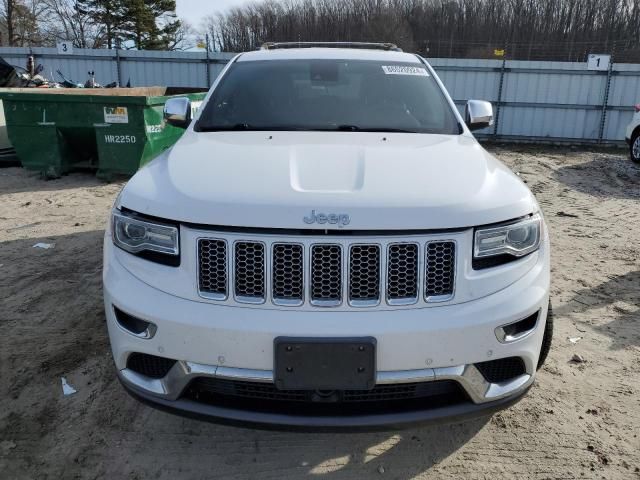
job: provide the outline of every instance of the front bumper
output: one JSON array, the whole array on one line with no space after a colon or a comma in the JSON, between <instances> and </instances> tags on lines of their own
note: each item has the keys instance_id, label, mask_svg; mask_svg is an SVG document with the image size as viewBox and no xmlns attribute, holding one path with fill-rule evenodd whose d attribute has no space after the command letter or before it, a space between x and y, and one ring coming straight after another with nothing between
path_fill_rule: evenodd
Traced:
<instances>
[{"instance_id":1,"label":"front bumper","mask_svg":"<svg viewBox=\"0 0 640 480\"><path fill-rule=\"evenodd\" d=\"M120 261L108 239L105 243L104 297L109 334L119 378L126 388L137 397L160 407L229 421L297 427L351 427L394 426L425 421L456 420L487 414L516 402L533 383L542 339L548 303L549 273L548 242L542 248L533 267L518 280L503 290L473 301L455 305L393 311L334 312L329 310L313 312L223 306L176 297L149 286L131 274ZM453 405L369 415L294 415L224 407L196 402L181 395L191 380L198 377L268 383L273 381L273 339L279 336L303 337L370 336L377 338L377 385L454 380L464 389L469 401ZM506 357L520 357L525 364L525 373L506 382L488 383L473 364ZM162 380L145 377L127 368L127 358L132 351L179 360ZM121 327L115 319L113 306L158 325L154 338L144 339L133 335ZM536 327L529 335L509 343L501 343L496 337L495 328L521 319L540 311Z\"/></svg>"},{"instance_id":2,"label":"front bumper","mask_svg":"<svg viewBox=\"0 0 640 480\"><path fill-rule=\"evenodd\" d=\"M533 383L533 377L518 379L519 386L508 395L479 404L468 402L434 408L414 409L404 411L361 415L301 415L258 411L206 404L183 398L172 400L165 396L149 392L147 380L142 380L142 388L136 383L139 379L132 380L130 373L120 371L117 376L128 393L138 400L155 408L188 417L220 423L261 428L327 430L331 431L380 430L403 428L420 424L455 423L490 415L516 403L524 396ZM504 390L509 386L491 385L489 390Z\"/></svg>"}]
</instances>

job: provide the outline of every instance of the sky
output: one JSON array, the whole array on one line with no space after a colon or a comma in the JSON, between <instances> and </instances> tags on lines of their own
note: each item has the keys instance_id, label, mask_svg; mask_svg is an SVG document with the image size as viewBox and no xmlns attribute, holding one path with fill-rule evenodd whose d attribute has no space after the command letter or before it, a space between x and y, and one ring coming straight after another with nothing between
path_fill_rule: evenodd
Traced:
<instances>
[{"instance_id":1,"label":"sky","mask_svg":"<svg viewBox=\"0 0 640 480\"><path fill-rule=\"evenodd\" d=\"M177 10L178 17L185 20L193 26L198 28L204 17L220 12L223 12L232 7L239 6L249 2L251 0L176 0Z\"/></svg>"}]
</instances>

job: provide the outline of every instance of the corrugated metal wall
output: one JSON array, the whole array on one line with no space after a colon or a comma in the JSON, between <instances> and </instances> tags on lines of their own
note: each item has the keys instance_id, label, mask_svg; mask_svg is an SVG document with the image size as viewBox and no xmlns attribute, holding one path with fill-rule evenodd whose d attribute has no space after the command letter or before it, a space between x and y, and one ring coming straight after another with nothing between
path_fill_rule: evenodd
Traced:
<instances>
[{"instance_id":1,"label":"corrugated metal wall","mask_svg":"<svg viewBox=\"0 0 640 480\"><path fill-rule=\"evenodd\" d=\"M633 115L633 105L640 102L640 64L613 64L611 71L588 71L585 63L533 61L474 60L470 59L432 59L430 62L444 83L459 109L463 111L466 100L471 98L489 100L499 112L496 126L479 132L479 136L489 136L502 140L518 140L587 143L621 143L624 139L624 130Z\"/></svg>"},{"instance_id":2,"label":"corrugated metal wall","mask_svg":"<svg viewBox=\"0 0 640 480\"><path fill-rule=\"evenodd\" d=\"M209 88L208 80L212 83L225 65L235 55L227 53L210 53L208 61L206 52L172 52L74 49L73 54L59 54L55 48L5 48L0 48L0 56L11 64L24 68L30 51L34 54L37 63L43 64L44 69L42 73L47 78L59 81L60 77L55 72L61 70L65 77L76 82L83 83L87 80L89 71L95 71L96 80L101 84L107 84L115 81L125 86L129 81L132 86L176 86ZM207 76L207 65L209 69L209 76Z\"/></svg>"},{"instance_id":3,"label":"corrugated metal wall","mask_svg":"<svg viewBox=\"0 0 640 480\"><path fill-rule=\"evenodd\" d=\"M479 132L478 136L488 136L501 140L514 140L589 143L618 143L624 141L624 128L631 118L634 104L640 102L640 64L614 64L610 72L587 71L585 63L526 61L511 61L476 59L437 59L430 60L461 112L467 99L484 99L493 102L497 115L497 125ZM205 52L167 52L112 50L89 50L75 49L72 55L60 55L55 48L0 48L0 55L11 64L24 67L30 50L44 67L43 75L58 80L55 70L60 70L66 77L77 82L85 82L88 71L95 71L97 81L103 85L117 80L121 85L144 86L160 85L165 86L207 87L213 82L224 66L235 55L230 53L210 53L208 60Z\"/></svg>"}]
</instances>

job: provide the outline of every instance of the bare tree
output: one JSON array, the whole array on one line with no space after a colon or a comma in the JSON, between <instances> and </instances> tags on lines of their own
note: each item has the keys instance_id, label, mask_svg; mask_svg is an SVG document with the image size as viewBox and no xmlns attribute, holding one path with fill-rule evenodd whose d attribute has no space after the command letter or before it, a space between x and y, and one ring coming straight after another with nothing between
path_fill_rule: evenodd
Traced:
<instances>
[{"instance_id":1,"label":"bare tree","mask_svg":"<svg viewBox=\"0 0 640 480\"><path fill-rule=\"evenodd\" d=\"M0 43L4 45L13 46L40 45L43 41L40 25L45 14L46 8L42 0L1 0L0 5Z\"/></svg>"},{"instance_id":2,"label":"bare tree","mask_svg":"<svg viewBox=\"0 0 640 480\"><path fill-rule=\"evenodd\" d=\"M76 48L102 48L105 44L106 39L104 26L97 23L73 0L43 0L46 4L48 11L47 20L43 22L47 37L52 44L58 39L71 40Z\"/></svg>"},{"instance_id":3,"label":"bare tree","mask_svg":"<svg viewBox=\"0 0 640 480\"><path fill-rule=\"evenodd\" d=\"M264 41L306 41L313 40L336 41L388 41L396 43L404 49L439 56L493 55L494 49L509 45L508 54L519 58L583 60L586 52L593 49L611 50L614 43L630 50L640 50L640 0L286 0L280 1L266 0L230 10L227 14L208 17L205 22L212 49L229 51L243 51L257 48Z\"/></svg>"},{"instance_id":4,"label":"bare tree","mask_svg":"<svg viewBox=\"0 0 640 480\"><path fill-rule=\"evenodd\" d=\"M14 17L16 4L16 0L2 0L2 10L1 14L3 23L4 37L2 43L10 46L14 46L15 38L15 19Z\"/></svg>"}]
</instances>

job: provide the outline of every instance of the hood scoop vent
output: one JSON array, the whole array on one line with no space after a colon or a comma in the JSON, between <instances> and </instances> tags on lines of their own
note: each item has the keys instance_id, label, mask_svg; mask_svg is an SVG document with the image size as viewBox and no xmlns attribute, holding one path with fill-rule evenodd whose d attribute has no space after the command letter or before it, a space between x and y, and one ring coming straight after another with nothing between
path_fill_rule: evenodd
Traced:
<instances>
[{"instance_id":1,"label":"hood scoop vent","mask_svg":"<svg viewBox=\"0 0 640 480\"><path fill-rule=\"evenodd\" d=\"M342 193L354 192L361 190L364 184L365 164L365 156L363 147L343 147L339 153L334 149L327 149L320 145L310 145L302 147L292 147L290 153L290 178L291 186L294 190L303 192Z\"/></svg>"}]
</instances>

